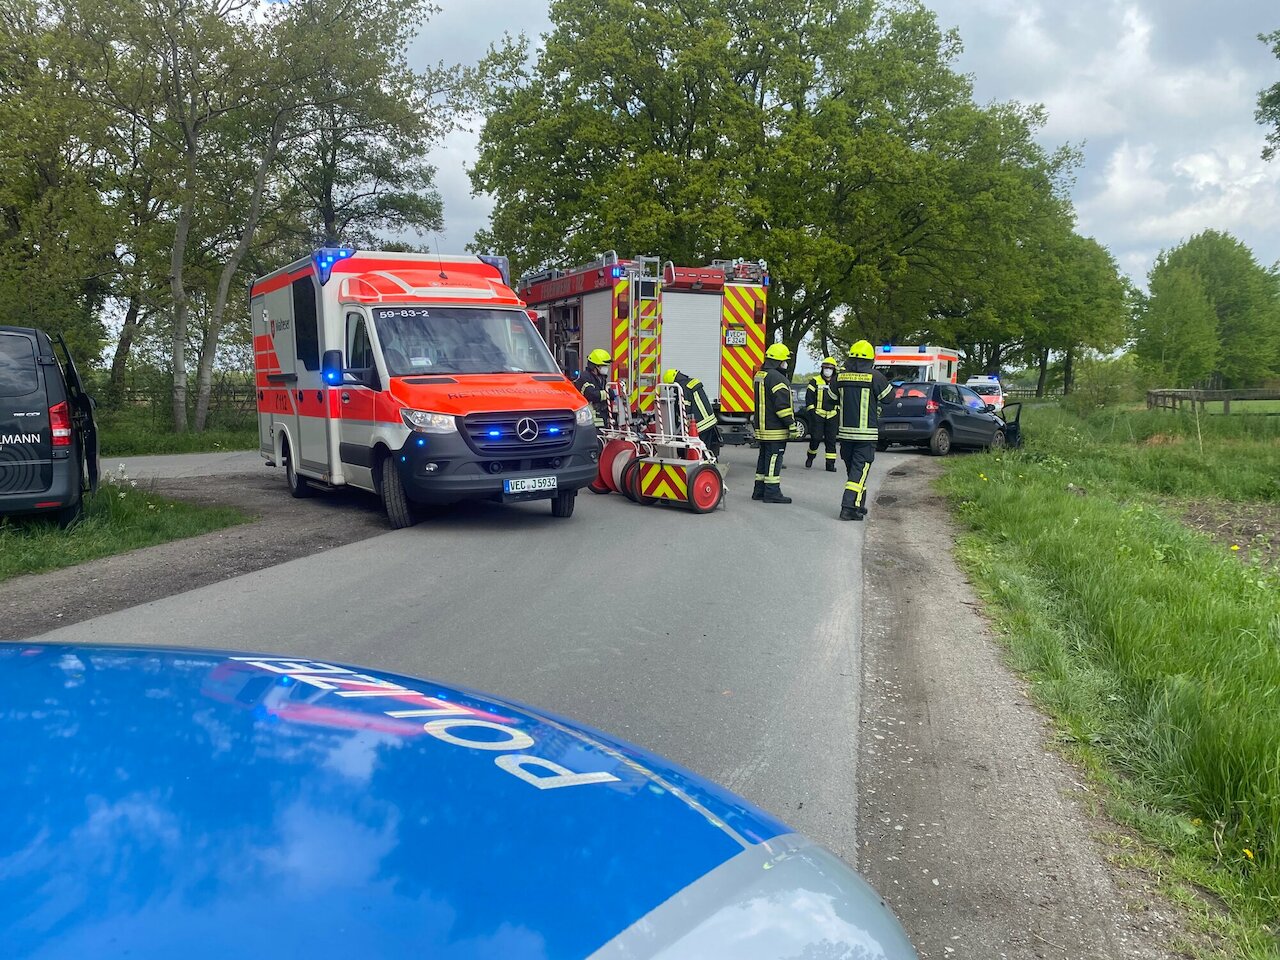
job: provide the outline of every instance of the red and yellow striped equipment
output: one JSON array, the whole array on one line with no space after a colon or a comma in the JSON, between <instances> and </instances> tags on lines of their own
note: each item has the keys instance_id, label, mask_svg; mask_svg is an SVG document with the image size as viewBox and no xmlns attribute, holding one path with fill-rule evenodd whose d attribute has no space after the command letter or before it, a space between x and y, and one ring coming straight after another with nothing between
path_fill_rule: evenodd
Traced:
<instances>
[{"instance_id":1,"label":"red and yellow striped equipment","mask_svg":"<svg viewBox=\"0 0 1280 960\"><path fill-rule=\"evenodd\" d=\"M763 364L765 348L765 322L766 288L763 284L726 283L722 302L720 410L732 414L750 414L754 407L753 375Z\"/></svg>"}]
</instances>

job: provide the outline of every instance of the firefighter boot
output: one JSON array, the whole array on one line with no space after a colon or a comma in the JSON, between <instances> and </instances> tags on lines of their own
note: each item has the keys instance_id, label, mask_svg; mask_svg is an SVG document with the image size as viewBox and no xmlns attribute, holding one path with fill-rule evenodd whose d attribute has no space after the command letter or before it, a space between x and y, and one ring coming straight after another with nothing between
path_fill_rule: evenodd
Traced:
<instances>
[{"instance_id":1,"label":"firefighter boot","mask_svg":"<svg viewBox=\"0 0 1280 960\"><path fill-rule=\"evenodd\" d=\"M866 512L860 512L855 508L843 507L840 512L839 517L840 521L862 521Z\"/></svg>"},{"instance_id":2,"label":"firefighter boot","mask_svg":"<svg viewBox=\"0 0 1280 960\"><path fill-rule=\"evenodd\" d=\"M776 503L787 504L792 503L792 498L783 495L779 484L768 484L763 497L763 502L768 503Z\"/></svg>"},{"instance_id":3,"label":"firefighter boot","mask_svg":"<svg viewBox=\"0 0 1280 960\"><path fill-rule=\"evenodd\" d=\"M759 501L764 499L765 495L765 486L764 482L760 480L756 480L752 495L752 500Z\"/></svg>"},{"instance_id":4,"label":"firefighter boot","mask_svg":"<svg viewBox=\"0 0 1280 960\"><path fill-rule=\"evenodd\" d=\"M837 472L837 469L835 461L828 460L826 463L826 472Z\"/></svg>"},{"instance_id":5,"label":"firefighter boot","mask_svg":"<svg viewBox=\"0 0 1280 960\"><path fill-rule=\"evenodd\" d=\"M806 458L805 465L805 469L810 469L812 466L816 456L816 453L812 452L808 452Z\"/></svg>"}]
</instances>

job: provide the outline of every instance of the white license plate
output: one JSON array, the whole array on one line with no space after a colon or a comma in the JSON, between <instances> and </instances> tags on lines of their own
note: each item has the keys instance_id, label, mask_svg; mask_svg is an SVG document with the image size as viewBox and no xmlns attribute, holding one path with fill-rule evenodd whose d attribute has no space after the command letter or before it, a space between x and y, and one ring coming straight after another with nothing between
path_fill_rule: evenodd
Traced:
<instances>
[{"instance_id":1,"label":"white license plate","mask_svg":"<svg viewBox=\"0 0 1280 960\"><path fill-rule=\"evenodd\" d=\"M886 423L881 425L881 429L888 431L900 431L908 429L908 424L902 423Z\"/></svg>"},{"instance_id":2,"label":"white license plate","mask_svg":"<svg viewBox=\"0 0 1280 960\"><path fill-rule=\"evenodd\" d=\"M731 347L741 347L747 345L747 331L739 329L730 329L725 331L725 345Z\"/></svg>"},{"instance_id":3,"label":"white license plate","mask_svg":"<svg viewBox=\"0 0 1280 960\"><path fill-rule=\"evenodd\" d=\"M557 489L557 477L551 476L549 477L521 478L509 479L504 480L504 493L508 494L537 492Z\"/></svg>"}]
</instances>

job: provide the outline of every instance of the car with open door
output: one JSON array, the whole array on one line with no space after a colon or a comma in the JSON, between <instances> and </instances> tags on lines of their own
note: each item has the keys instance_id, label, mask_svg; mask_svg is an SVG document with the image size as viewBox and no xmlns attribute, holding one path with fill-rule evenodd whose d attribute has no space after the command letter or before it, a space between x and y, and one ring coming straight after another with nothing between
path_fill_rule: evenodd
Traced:
<instances>
[{"instance_id":1,"label":"car with open door","mask_svg":"<svg viewBox=\"0 0 1280 960\"><path fill-rule=\"evenodd\" d=\"M1005 423L986 400L971 389L963 385L917 381L897 384L881 408L877 449L883 451L896 444L926 447L935 455L946 455L956 448L1003 448L1006 444Z\"/></svg>"},{"instance_id":2,"label":"car with open door","mask_svg":"<svg viewBox=\"0 0 1280 960\"><path fill-rule=\"evenodd\" d=\"M23 515L46 515L55 518L62 527L70 526L81 515L84 491L97 489L99 474L98 440L93 399L88 393L64 340L35 328L0 325L0 516Z\"/></svg>"}]
</instances>

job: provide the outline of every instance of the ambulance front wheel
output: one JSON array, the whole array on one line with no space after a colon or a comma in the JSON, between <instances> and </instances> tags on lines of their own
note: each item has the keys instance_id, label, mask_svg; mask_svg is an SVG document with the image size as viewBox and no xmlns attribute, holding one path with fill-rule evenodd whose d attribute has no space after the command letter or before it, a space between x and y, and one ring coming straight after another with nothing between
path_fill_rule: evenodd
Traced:
<instances>
[{"instance_id":1,"label":"ambulance front wheel","mask_svg":"<svg viewBox=\"0 0 1280 960\"><path fill-rule=\"evenodd\" d=\"M573 515L576 499L577 490L568 490L551 498L551 509L553 517L560 518L568 518Z\"/></svg>"},{"instance_id":2,"label":"ambulance front wheel","mask_svg":"<svg viewBox=\"0 0 1280 960\"><path fill-rule=\"evenodd\" d=\"M402 529L413 525L415 518L401 478L399 470L391 457L386 457L383 461L381 473L380 494L389 523L393 529Z\"/></svg>"}]
</instances>

